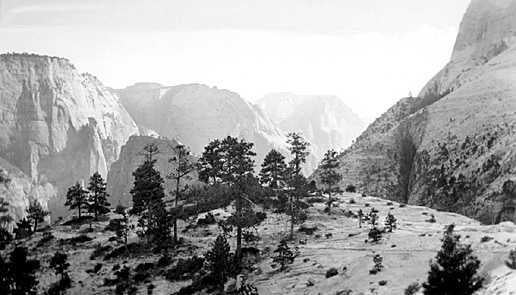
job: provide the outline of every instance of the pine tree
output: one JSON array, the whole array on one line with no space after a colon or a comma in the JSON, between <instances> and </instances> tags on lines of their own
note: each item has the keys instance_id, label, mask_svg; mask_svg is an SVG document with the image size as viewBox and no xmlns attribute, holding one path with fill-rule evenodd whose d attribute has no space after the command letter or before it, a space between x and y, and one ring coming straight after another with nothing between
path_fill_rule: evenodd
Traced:
<instances>
[{"instance_id":1,"label":"pine tree","mask_svg":"<svg viewBox=\"0 0 516 295\"><path fill-rule=\"evenodd\" d=\"M269 187L273 189L278 189L283 187L285 182L285 178L287 170L287 166L285 162L285 157L280 153L273 149L265 156L262 166L261 170L259 174L260 179L260 183Z\"/></svg>"},{"instance_id":2,"label":"pine tree","mask_svg":"<svg viewBox=\"0 0 516 295\"><path fill-rule=\"evenodd\" d=\"M320 180L325 186L324 192L328 194L328 212L331 212L332 198L332 193L338 193L342 192L338 184L342 179L342 175L338 171L340 164L336 150L330 150L325 153L323 158L319 167L320 171Z\"/></svg>"},{"instance_id":3,"label":"pine tree","mask_svg":"<svg viewBox=\"0 0 516 295\"><path fill-rule=\"evenodd\" d=\"M387 227L388 232L393 232L393 229L396 229L397 225L397 220L392 213L389 212L387 216L386 215L385 224L386 229Z\"/></svg>"},{"instance_id":4,"label":"pine tree","mask_svg":"<svg viewBox=\"0 0 516 295\"><path fill-rule=\"evenodd\" d=\"M460 240L460 236L454 233L454 226L450 225L446 231L442 240L442 245L435 259L430 266L427 282L423 284L424 290L423 294L428 295L469 295L474 293L482 287L484 279L476 274L480 266L480 260L474 255L470 245L461 244Z\"/></svg>"},{"instance_id":5,"label":"pine tree","mask_svg":"<svg viewBox=\"0 0 516 295\"><path fill-rule=\"evenodd\" d=\"M10 294L11 290L12 281L12 277L10 275L9 264L4 259L0 253L0 294Z\"/></svg>"},{"instance_id":6,"label":"pine tree","mask_svg":"<svg viewBox=\"0 0 516 295\"><path fill-rule=\"evenodd\" d=\"M88 191L84 190L82 186L78 181L76 184L69 188L67 192L65 206L69 206L70 210L77 209L78 211L78 218L81 219L82 215L82 210L88 208Z\"/></svg>"},{"instance_id":7,"label":"pine tree","mask_svg":"<svg viewBox=\"0 0 516 295\"><path fill-rule=\"evenodd\" d=\"M364 216L363 212L360 208L357 215L358 218L359 226L360 229L362 227L362 223Z\"/></svg>"},{"instance_id":8,"label":"pine tree","mask_svg":"<svg viewBox=\"0 0 516 295\"><path fill-rule=\"evenodd\" d=\"M129 225L129 219L128 217L127 210L124 206L120 205L119 204L116 208L115 213L123 215L121 219L116 219L115 226L115 233L118 239L122 241L124 241L123 242L126 248L126 252L128 250L127 243L128 245Z\"/></svg>"},{"instance_id":9,"label":"pine tree","mask_svg":"<svg viewBox=\"0 0 516 295\"><path fill-rule=\"evenodd\" d=\"M110 204L107 200L109 196L106 190L106 183L102 177L99 172L95 172L90 178L88 188L89 193L88 204L88 209L89 213L93 213L96 221L98 218L98 216L109 212L109 208Z\"/></svg>"},{"instance_id":10,"label":"pine tree","mask_svg":"<svg viewBox=\"0 0 516 295\"><path fill-rule=\"evenodd\" d=\"M67 261L68 256L64 253L60 252L56 252L50 261L50 268L54 269L55 274L60 276L60 280L51 288L52 292L56 294L64 294L66 289L71 288L71 280L67 271L70 265Z\"/></svg>"},{"instance_id":11,"label":"pine tree","mask_svg":"<svg viewBox=\"0 0 516 295\"><path fill-rule=\"evenodd\" d=\"M40 267L39 261L35 260L31 260L27 258L27 248L23 247L17 247L11 252L10 256L10 260L8 265L9 273L11 284L10 289L12 293L6 293L9 294L36 294L37 291L36 288L38 284L35 273Z\"/></svg>"},{"instance_id":12,"label":"pine tree","mask_svg":"<svg viewBox=\"0 0 516 295\"><path fill-rule=\"evenodd\" d=\"M30 236L32 233L32 226L30 222L25 218L23 219L22 219L16 223L16 228L14 231L16 240L17 239L21 239Z\"/></svg>"},{"instance_id":13,"label":"pine tree","mask_svg":"<svg viewBox=\"0 0 516 295\"><path fill-rule=\"evenodd\" d=\"M284 271L285 270L287 265L290 264L294 262L295 256L293 252L288 245L288 244L286 239L282 239L279 244L277 249L273 252L278 253L273 258L273 262L281 264L280 265L280 271Z\"/></svg>"},{"instance_id":14,"label":"pine tree","mask_svg":"<svg viewBox=\"0 0 516 295\"><path fill-rule=\"evenodd\" d=\"M173 226L174 230L173 235L173 239L174 243L178 243L177 226L177 220L180 209L178 203L181 198L182 189L181 185L181 181L190 179L189 174L195 169L195 165L191 160L190 153L184 145L178 145L173 148L176 154L173 158L169 159L169 163L175 163L175 167L168 176L169 179L173 179L176 183L175 194L175 204L173 218Z\"/></svg>"},{"instance_id":15,"label":"pine tree","mask_svg":"<svg viewBox=\"0 0 516 295\"><path fill-rule=\"evenodd\" d=\"M368 234L368 237L375 243L380 241L382 237L382 231L379 230L377 226L379 217L378 216L378 212L379 211L374 208L373 207L368 215L369 219L369 222L371 226L370 230Z\"/></svg>"},{"instance_id":16,"label":"pine tree","mask_svg":"<svg viewBox=\"0 0 516 295\"><path fill-rule=\"evenodd\" d=\"M296 216L299 216L298 207L299 199L307 193L307 183L306 179L302 174L302 164L306 162L306 158L309 153L307 150L310 144L303 139L298 133L289 133L287 136L287 143L289 146L289 150L292 156L292 160L289 162L288 173L288 182L290 189L289 205L290 225L290 239L293 239L294 235L294 225L296 221Z\"/></svg>"},{"instance_id":17,"label":"pine tree","mask_svg":"<svg viewBox=\"0 0 516 295\"><path fill-rule=\"evenodd\" d=\"M153 241L158 242L160 247L169 241L170 233L170 223L163 199L165 196L163 184L163 179L158 171L154 167L156 162L155 155L160 152L156 144L152 143L145 146L143 154L144 156L144 162L133 172L134 180L134 184L131 191L133 202L133 206L132 213L139 215L138 225L141 229L141 234L147 238L147 242Z\"/></svg>"},{"instance_id":18,"label":"pine tree","mask_svg":"<svg viewBox=\"0 0 516 295\"><path fill-rule=\"evenodd\" d=\"M9 214L9 203L2 198L0 198L0 227L6 229L8 228L10 224L14 221L13 217Z\"/></svg>"},{"instance_id":19,"label":"pine tree","mask_svg":"<svg viewBox=\"0 0 516 295\"><path fill-rule=\"evenodd\" d=\"M27 217L29 221L33 224L33 232L37 232L38 224L44 221L45 217L49 215L51 213L43 209L40 203L36 201L33 202L31 202L29 207L27 210Z\"/></svg>"},{"instance_id":20,"label":"pine tree","mask_svg":"<svg viewBox=\"0 0 516 295\"><path fill-rule=\"evenodd\" d=\"M198 161L199 180L204 181L202 182L213 184L217 183L220 178L220 174L222 169L221 140L212 140L204 149L204 151L201 157Z\"/></svg>"},{"instance_id":21,"label":"pine tree","mask_svg":"<svg viewBox=\"0 0 516 295\"><path fill-rule=\"evenodd\" d=\"M253 150L254 144L241 139L241 140L229 136L221 141L220 148L222 159L222 164L220 174L221 181L229 186L233 193L235 200L235 211L233 215L234 224L237 230L237 236L236 234L237 243L235 255L239 260L241 255L242 233L246 216L244 212L243 208L248 205L249 199L244 197L252 182L254 169L254 161L253 157L256 155ZM253 210L246 211L248 214Z\"/></svg>"},{"instance_id":22,"label":"pine tree","mask_svg":"<svg viewBox=\"0 0 516 295\"><path fill-rule=\"evenodd\" d=\"M208 268L210 271L211 275L217 283L220 291L223 291L225 283L230 274L230 266L231 262L230 247L224 235L218 235L212 247L212 249L207 252L205 256L208 263Z\"/></svg>"},{"instance_id":23,"label":"pine tree","mask_svg":"<svg viewBox=\"0 0 516 295\"><path fill-rule=\"evenodd\" d=\"M381 255L377 254L373 257L373 261L374 265L372 271L369 273L375 274L379 272L384 268L383 263L383 258Z\"/></svg>"}]
</instances>

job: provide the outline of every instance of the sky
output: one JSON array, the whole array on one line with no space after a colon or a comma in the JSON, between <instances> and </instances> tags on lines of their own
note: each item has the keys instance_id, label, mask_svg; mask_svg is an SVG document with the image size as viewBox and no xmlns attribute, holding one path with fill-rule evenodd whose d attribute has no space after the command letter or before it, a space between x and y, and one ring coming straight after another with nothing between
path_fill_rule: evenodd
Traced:
<instances>
[{"instance_id":1,"label":"sky","mask_svg":"<svg viewBox=\"0 0 516 295\"><path fill-rule=\"evenodd\" d=\"M201 83L235 91L252 102L271 92L289 92L308 95L337 95L360 116L369 122L380 115L399 99L412 93L416 96L426 82L448 62L462 17L470 0L191 0L0 0L0 52L27 52L65 57L71 60L80 71L92 73L110 87L121 88L137 82L157 82L167 85L190 83Z\"/></svg>"}]
</instances>

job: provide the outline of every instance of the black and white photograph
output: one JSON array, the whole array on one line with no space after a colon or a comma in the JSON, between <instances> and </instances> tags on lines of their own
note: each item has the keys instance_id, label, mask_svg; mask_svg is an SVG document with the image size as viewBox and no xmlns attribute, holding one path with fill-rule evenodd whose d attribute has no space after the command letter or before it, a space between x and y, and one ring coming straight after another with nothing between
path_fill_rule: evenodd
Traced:
<instances>
[{"instance_id":1,"label":"black and white photograph","mask_svg":"<svg viewBox=\"0 0 516 295\"><path fill-rule=\"evenodd\" d=\"M0 0L0 295L395 295L515 295L516 283L516 0L8 0Z\"/></svg>"}]
</instances>

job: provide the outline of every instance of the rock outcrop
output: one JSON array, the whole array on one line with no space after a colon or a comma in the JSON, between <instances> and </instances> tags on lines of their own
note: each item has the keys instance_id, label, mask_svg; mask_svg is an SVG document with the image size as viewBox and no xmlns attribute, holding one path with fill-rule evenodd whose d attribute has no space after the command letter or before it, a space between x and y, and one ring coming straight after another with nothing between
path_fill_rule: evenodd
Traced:
<instances>
[{"instance_id":1,"label":"rock outcrop","mask_svg":"<svg viewBox=\"0 0 516 295\"><path fill-rule=\"evenodd\" d=\"M173 199L176 183L175 181L167 177L178 166L173 162L168 161L177 155L174 149L179 143L175 140L171 140L162 137L142 136L131 136L128 141L122 148L119 159L113 163L107 177L107 189L110 196L110 203L114 206L121 204L129 207L132 203L132 197L129 191L132 189L134 181L133 173L144 160L142 152L145 146L152 143L156 144L160 152L155 156L157 169L160 173L164 180L164 186L167 199ZM196 185L198 177L196 171L192 171L184 181L182 185ZM192 162L197 161L192 156Z\"/></svg>"},{"instance_id":2,"label":"rock outcrop","mask_svg":"<svg viewBox=\"0 0 516 295\"><path fill-rule=\"evenodd\" d=\"M0 54L0 156L13 166L19 168L29 179L35 185L50 183L58 189L57 197L51 199L48 205L54 216L65 214L63 209L65 188L76 181L85 180L96 170L106 177L110 165L117 159L122 146L131 135L138 134L138 127L116 97L92 75L79 73L69 61L61 58L24 54Z\"/></svg>"},{"instance_id":3,"label":"rock outcrop","mask_svg":"<svg viewBox=\"0 0 516 295\"><path fill-rule=\"evenodd\" d=\"M307 164L307 171L309 175L316 168L325 152L330 149L335 149L339 151L350 146L352 142L365 128L365 124L340 98L333 96L304 96L287 93L274 93L266 96L257 103L271 119L284 133L295 132L300 132L311 144L311 156Z\"/></svg>"},{"instance_id":4,"label":"rock outcrop","mask_svg":"<svg viewBox=\"0 0 516 295\"><path fill-rule=\"evenodd\" d=\"M139 126L156 131L159 135L176 139L188 146L195 155L200 155L207 143L211 140L225 137L229 135L244 138L249 141L255 143L255 151L258 155L257 160L257 167L267 152L273 148L286 152L285 146L286 138L281 132L263 113L260 108L247 102L236 93L226 90L199 84L191 84L166 87L153 83L140 83L117 91L122 103L135 120Z\"/></svg>"},{"instance_id":5,"label":"rock outcrop","mask_svg":"<svg viewBox=\"0 0 516 295\"><path fill-rule=\"evenodd\" d=\"M399 201L459 212L477 218L486 223L498 222L508 219L515 220L514 183L510 181L516 179L516 99L516 0L473 0L464 17L451 60L424 88L418 97L402 99L372 124L340 158L344 177L342 185L355 184L362 190L372 194Z\"/></svg>"}]
</instances>

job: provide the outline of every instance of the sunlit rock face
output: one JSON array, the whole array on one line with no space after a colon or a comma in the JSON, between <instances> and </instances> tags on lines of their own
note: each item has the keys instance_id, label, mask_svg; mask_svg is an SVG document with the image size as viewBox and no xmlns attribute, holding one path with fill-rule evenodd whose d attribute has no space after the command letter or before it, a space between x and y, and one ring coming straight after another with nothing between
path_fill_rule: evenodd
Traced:
<instances>
[{"instance_id":1,"label":"sunlit rock face","mask_svg":"<svg viewBox=\"0 0 516 295\"><path fill-rule=\"evenodd\" d=\"M242 138L254 143L258 165L270 149L275 148L286 153L285 136L258 107L248 102L234 92L200 84L191 84L165 87L155 83L140 83L117 91L122 103L135 120L139 126L156 131L159 135L178 140L190 148L193 153L197 155L201 154L205 145L214 139L224 138L229 135Z\"/></svg>"},{"instance_id":2,"label":"sunlit rock face","mask_svg":"<svg viewBox=\"0 0 516 295\"><path fill-rule=\"evenodd\" d=\"M516 0L473 0L464 17L450 62L424 88L418 97L404 98L369 126L353 145L341 155L343 178L342 185L354 184L364 191L391 199L459 212L490 223L508 219L516 220L513 200L514 188L508 181L504 191L503 185L508 180L516 180L516 132Z\"/></svg>"},{"instance_id":3,"label":"sunlit rock face","mask_svg":"<svg viewBox=\"0 0 516 295\"><path fill-rule=\"evenodd\" d=\"M271 119L284 133L295 132L301 133L306 140L310 142L310 150L311 154L308 160L307 167L307 173L310 174L317 166L325 152L330 149L334 149L339 151L350 146L352 142L365 128L365 124L340 98L333 96L322 96L297 95L290 93L275 93L267 95L260 100L258 104Z\"/></svg>"},{"instance_id":4,"label":"sunlit rock face","mask_svg":"<svg viewBox=\"0 0 516 295\"><path fill-rule=\"evenodd\" d=\"M130 136L139 132L135 123L120 103L117 97L105 88L100 81L90 74L80 74L69 61L61 58L24 54L0 54L0 156L27 176L31 182L38 185L49 183L57 188L57 195L50 199L48 206L54 216L66 214L63 209L65 189L76 181L86 181L91 174L97 171L106 176L110 165L117 159L121 148Z\"/></svg>"}]
</instances>

